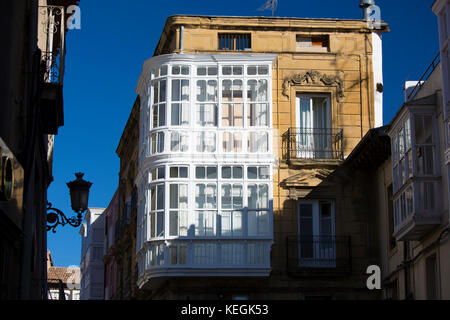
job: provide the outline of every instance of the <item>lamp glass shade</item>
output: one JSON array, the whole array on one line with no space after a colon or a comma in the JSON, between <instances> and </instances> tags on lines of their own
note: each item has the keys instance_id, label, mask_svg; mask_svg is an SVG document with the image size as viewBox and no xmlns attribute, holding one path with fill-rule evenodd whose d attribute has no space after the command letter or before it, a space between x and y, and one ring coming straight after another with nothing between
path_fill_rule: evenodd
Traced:
<instances>
[{"instance_id":1,"label":"lamp glass shade","mask_svg":"<svg viewBox=\"0 0 450 320\"><path fill-rule=\"evenodd\" d=\"M82 179L84 173L75 173L77 179L68 183L67 184L70 190L71 201L71 205L72 209L76 212L83 212L87 210L88 204L89 190L92 184L92 183L86 181Z\"/></svg>"}]
</instances>

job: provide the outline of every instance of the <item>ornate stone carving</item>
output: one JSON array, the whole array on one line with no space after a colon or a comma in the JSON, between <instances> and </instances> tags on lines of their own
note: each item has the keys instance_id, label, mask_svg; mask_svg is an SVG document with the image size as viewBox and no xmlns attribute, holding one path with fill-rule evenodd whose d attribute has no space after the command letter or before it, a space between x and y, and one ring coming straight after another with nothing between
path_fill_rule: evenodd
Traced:
<instances>
[{"instance_id":1,"label":"ornate stone carving","mask_svg":"<svg viewBox=\"0 0 450 320\"><path fill-rule=\"evenodd\" d=\"M318 71L311 70L303 73L293 75L284 79L283 86L283 90L282 94L289 99L289 90L291 85L315 85L336 86L338 100L339 100L345 97L343 87L343 81L339 76L335 75L334 76L330 75L323 74Z\"/></svg>"}]
</instances>

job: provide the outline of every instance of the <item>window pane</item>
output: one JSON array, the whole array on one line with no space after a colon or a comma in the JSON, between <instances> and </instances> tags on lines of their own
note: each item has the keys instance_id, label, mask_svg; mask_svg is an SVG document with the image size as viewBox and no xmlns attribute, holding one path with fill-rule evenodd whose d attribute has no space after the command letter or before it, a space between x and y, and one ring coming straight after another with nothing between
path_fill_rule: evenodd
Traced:
<instances>
[{"instance_id":1,"label":"window pane","mask_svg":"<svg viewBox=\"0 0 450 320\"><path fill-rule=\"evenodd\" d=\"M164 179L165 177L165 167L160 167L157 169L158 173L158 179Z\"/></svg>"},{"instance_id":2,"label":"window pane","mask_svg":"<svg viewBox=\"0 0 450 320\"><path fill-rule=\"evenodd\" d=\"M205 76L207 72L206 70L208 69L205 67L197 67L197 75L200 76Z\"/></svg>"},{"instance_id":3,"label":"window pane","mask_svg":"<svg viewBox=\"0 0 450 320\"><path fill-rule=\"evenodd\" d=\"M171 113L171 125L174 126L180 125L180 113L181 105L179 104L172 104Z\"/></svg>"},{"instance_id":4,"label":"window pane","mask_svg":"<svg viewBox=\"0 0 450 320\"><path fill-rule=\"evenodd\" d=\"M241 236L243 235L242 220L242 212L238 211L233 211L232 215L232 222L233 236Z\"/></svg>"},{"instance_id":5,"label":"window pane","mask_svg":"<svg viewBox=\"0 0 450 320\"><path fill-rule=\"evenodd\" d=\"M222 167L222 178L225 179L231 179L232 175L232 168L227 166L228 167Z\"/></svg>"},{"instance_id":6,"label":"window pane","mask_svg":"<svg viewBox=\"0 0 450 320\"><path fill-rule=\"evenodd\" d=\"M268 104L249 104L248 107L248 126L268 126Z\"/></svg>"},{"instance_id":7,"label":"window pane","mask_svg":"<svg viewBox=\"0 0 450 320\"><path fill-rule=\"evenodd\" d=\"M258 186L259 190L258 197L258 208L267 208L269 207L268 194L268 185L264 184L262 184Z\"/></svg>"},{"instance_id":8,"label":"window pane","mask_svg":"<svg viewBox=\"0 0 450 320\"><path fill-rule=\"evenodd\" d=\"M432 116L430 115L416 115L414 116L415 122L415 129L416 139L415 139L417 144L433 143L433 125Z\"/></svg>"},{"instance_id":9,"label":"window pane","mask_svg":"<svg viewBox=\"0 0 450 320\"><path fill-rule=\"evenodd\" d=\"M258 168L256 167L248 167L247 170L247 178L250 179L257 179L258 177Z\"/></svg>"},{"instance_id":10,"label":"window pane","mask_svg":"<svg viewBox=\"0 0 450 320\"><path fill-rule=\"evenodd\" d=\"M232 203L231 185L229 184L223 184L222 187L222 199L221 197L222 204L222 208L225 209L231 209L232 207Z\"/></svg>"},{"instance_id":11,"label":"window pane","mask_svg":"<svg viewBox=\"0 0 450 320\"><path fill-rule=\"evenodd\" d=\"M233 178L236 179L242 179L243 177L243 167L235 166L236 167L232 167L233 173Z\"/></svg>"},{"instance_id":12,"label":"window pane","mask_svg":"<svg viewBox=\"0 0 450 320\"><path fill-rule=\"evenodd\" d=\"M178 178L178 167L171 167L170 170L170 178Z\"/></svg>"},{"instance_id":13,"label":"window pane","mask_svg":"<svg viewBox=\"0 0 450 320\"><path fill-rule=\"evenodd\" d=\"M170 211L169 218L170 219L169 224L169 235L172 236L177 236L178 234L178 211Z\"/></svg>"},{"instance_id":14,"label":"window pane","mask_svg":"<svg viewBox=\"0 0 450 320\"><path fill-rule=\"evenodd\" d=\"M258 208L258 204L257 206L258 200L258 196L257 189L258 189L256 185L248 185L248 208Z\"/></svg>"},{"instance_id":15,"label":"window pane","mask_svg":"<svg viewBox=\"0 0 450 320\"><path fill-rule=\"evenodd\" d=\"M178 208L178 196L179 198L178 191L178 185L176 184L171 184L170 187L170 208Z\"/></svg>"},{"instance_id":16,"label":"window pane","mask_svg":"<svg viewBox=\"0 0 450 320\"><path fill-rule=\"evenodd\" d=\"M216 150L216 137L214 132L199 132L201 133L197 133L197 145L196 150L199 152L215 152Z\"/></svg>"},{"instance_id":17,"label":"window pane","mask_svg":"<svg viewBox=\"0 0 450 320\"><path fill-rule=\"evenodd\" d=\"M319 206L320 210L320 235L323 236L330 236L333 234L332 229L332 222L331 207L331 203L321 202Z\"/></svg>"},{"instance_id":18,"label":"window pane","mask_svg":"<svg viewBox=\"0 0 450 320\"><path fill-rule=\"evenodd\" d=\"M196 179L205 179L206 175L205 174L205 167L196 167Z\"/></svg>"},{"instance_id":19,"label":"window pane","mask_svg":"<svg viewBox=\"0 0 450 320\"><path fill-rule=\"evenodd\" d=\"M164 196L164 185L158 185L157 188L157 209L159 210L163 210L164 208L165 199Z\"/></svg>"},{"instance_id":20,"label":"window pane","mask_svg":"<svg viewBox=\"0 0 450 320\"><path fill-rule=\"evenodd\" d=\"M233 186L232 195L233 201L232 199L233 205L233 209L241 209L243 206L243 194L242 185L234 184Z\"/></svg>"},{"instance_id":21,"label":"window pane","mask_svg":"<svg viewBox=\"0 0 450 320\"><path fill-rule=\"evenodd\" d=\"M202 105L197 105L197 125L204 127L207 126L217 126L217 109L216 105L212 104L200 104Z\"/></svg>"},{"instance_id":22,"label":"window pane","mask_svg":"<svg viewBox=\"0 0 450 320\"><path fill-rule=\"evenodd\" d=\"M257 66L248 66L247 70L247 74L250 75L256 75L257 73Z\"/></svg>"},{"instance_id":23,"label":"window pane","mask_svg":"<svg viewBox=\"0 0 450 320\"><path fill-rule=\"evenodd\" d=\"M222 236L231 236L231 212L222 212L221 219L222 231L221 229Z\"/></svg>"},{"instance_id":24,"label":"window pane","mask_svg":"<svg viewBox=\"0 0 450 320\"><path fill-rule=\"evenodd\" d=\"M248 101L254 102L259 101L266 101L268 100L267 93L267 80L248 80L247 85L247 95Z\"/></svg>"},{"instance_id":25,"label":"window pane","mask_svg":"<svg viewBox=\"0 0 450 320\"><path fill-rule=\"evenodd\" d=\"M179 170L179 177L182 178L188 178L188 168L186 167L180 167Z\"/></svg>"},{"instance_id":26,"label":"window pane","mask_svg":"<svg viewBox=\"0 0 450 320\"><path fill-rule=\"evenodd\" d=\"M313 234L313 226L312 221L313 223L312 216L312 204L300 204L300 235L303 236L312 236Z\"/></svg>"},{"instance_id":27,"label":"window pane","mask_svg":"<svg viewBox=\"0 0 450 320\"><path fill-rule=\"evenodd\" d=\"M217 167L207 167L207 178L210 179L216 179L217 177Z\"/></svg>"},{"instance_id":28,"label":"window pane","mask_svg":"<svg viewBox=\"0 0 450 320\"><path fill-rule=\"evenodd\" d=\"M228 127L226 126L232 126L233 120L233 114L232 110L233 106L232 104L226 104L222 105L222 126Z\"/></svg>"},{"instance_id":29,"label":"window pane","mask_svg":"<svg viewBox=\"0 0 450 320\"><path fill-rule=\"evenodd\" d=\"M163 102L166 101L166 80L162 80L161 82L160 80L159 95L159 102Z\"/></svg>"},{"instance_id":30,"label":"window pane","mask_svg":"<svg viewBox=\"0 0 450 320\"><path fill-rule=\"evenodd\" d=\"M158 212L157 215L156 235L158 237L163 237L164 235L164 212Z\"/></svg>"},{"instance_id":31,"label":"window pane","mask_svg":"<svg viewBox=\"0 0 450 320\"><path fill-rule=\"evenodd\" d=\"M269 179L269 167L259 167L259 179Z\"/></svg>"}]
</instances>

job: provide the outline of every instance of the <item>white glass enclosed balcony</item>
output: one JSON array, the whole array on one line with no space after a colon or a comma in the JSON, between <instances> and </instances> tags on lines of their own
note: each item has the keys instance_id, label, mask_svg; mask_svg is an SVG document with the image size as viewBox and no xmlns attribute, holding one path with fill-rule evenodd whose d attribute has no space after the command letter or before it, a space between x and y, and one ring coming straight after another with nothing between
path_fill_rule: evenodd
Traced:
<instances>
[{"instance_id":1,"label":"white glass enclosed balcony","mask_svg":"<svg viewBox=\"0 0 450 320\"><path fill-rule=\"evenodd\" d=\"M398 241L411 240L419 240L440 223L442 214L442 203L439 140L435 109L434 105L420 104L413 101L405 106L390 130L392 146L393 184L394 200L394 235Z\"/></svg>"},{"instance_id":2,"label":"white glass enclosed balcony","mask_svg":"<svg viewBox=\"0 0 450 320\"><path fill-rule=\"evenodd\" d=\"M138 85L141 102L138 191L137 252L140 281L141 285L151 278L174 276L268 276L270 272L270 250L273 240L273 183L272 176L274 157L273 151L272 102L272 62L275 55L192 55L176 54L151 58L144 65L144 70Z\"/></svg>"}]
</instances>

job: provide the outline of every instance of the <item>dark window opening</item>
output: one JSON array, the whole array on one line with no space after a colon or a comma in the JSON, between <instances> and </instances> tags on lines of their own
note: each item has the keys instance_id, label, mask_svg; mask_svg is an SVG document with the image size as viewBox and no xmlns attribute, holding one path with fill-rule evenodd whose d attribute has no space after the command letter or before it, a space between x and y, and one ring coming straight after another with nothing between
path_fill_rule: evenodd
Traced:
<instances>
[{"instance_id":1,"label":"dark window opening","mask_svg":"<svg viewBox=\"0 0 450 320\"><path fill-rule=\"evenodd\" d=\"M238 51L243 50L247 50L251 49L251 35L249 34L219 34L218 37L219 46L219 50L233 50Z\"/></svg>"}]
</instances>

